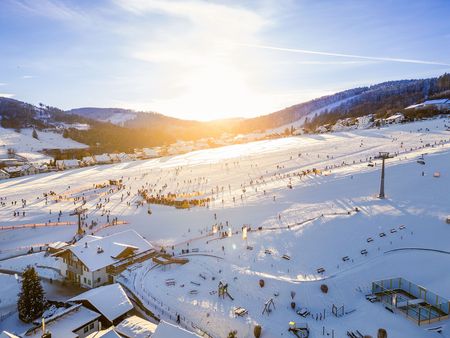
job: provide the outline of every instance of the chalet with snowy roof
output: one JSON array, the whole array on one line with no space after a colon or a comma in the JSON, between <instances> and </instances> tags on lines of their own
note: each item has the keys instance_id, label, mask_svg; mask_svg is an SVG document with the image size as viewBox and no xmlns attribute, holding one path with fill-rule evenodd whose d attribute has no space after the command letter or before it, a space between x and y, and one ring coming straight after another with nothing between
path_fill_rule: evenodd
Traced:
<instances>
[{"instance_id":1,"label":"chalet with snowy roof","mask_svg":"<svg viewBox=\"0 0 450 338\"><path fill-rule=\"evenodd\" d=\"M399 123L403 121L404 121L405 117L402 113L397 113L395 114L390 116L385 119L384 122L387 124L394 124Z\"/></svg>"},{"instance_id":2,"label":"chalet with snowy roof","mask_svg":"<svg viewBox=\"0 0 450 338\"><path fill-rule=\"evenodd\" d=\"M111 153L110 155L109 153L109 156L111 160L113 163L117 163L120 162L119 154L115 153Z\"/></svg>"},{"instance_id":3,"label":"chalet with snowy roof","mask_svg":"<svg viewBox=\"0 0 450 338\"><path fill-rule=\"evenodd\" d=\"M82 165L87 166L94 165L96 162L93 156L84 156L86 157L82 157L81 163Z\"/></svg>"},{"instance_id":4,"label":"chalet with snowy roof","mask_svg":"<svg viewBox=\"0 0 450 338\"><path fill-rule=\"evenodd\" d=\"M22 176L31 175L38 173L39 173L39 170L31 164L26 164L19 166L7 167L3 169L8 173L10 177L18 177Z\"/></svg>"},{"instance_id":5,"label":"chalet with snowy roof","mask_svg":"<svg viewBox=\"0 0 450 338\"><path fill-rule=\"evenodd\" d=\"M120 162L126 162L133 161L134 159L133 157L128 154L124 153L121 153L117 154L117 155Z\"/></svg>"},{"instance_id":6,"label":"chalet with snowy roof","mask_svg":"<svg viewBox=\"0 0 450 338\"><path fill-rule=\"evenodd\" d=\"M79 303L88 308L101 314L102 327L108 327L120 323L134 307L120 284L114 283L116 284L107 285L95 288L87 291L70 299L69 302L74 302Z\"/></svg>"},{"instance_id":7,"label":"chalet with snowy roof","mask_svg":"<svg viewBox=\"0 0 450 338\"><path fill-rule=\"evenodd\" d=\"M97 164L109 164L113 162L111 158L108 154L105 153L100 155L95 155L94 157Z\"/></svg>"},{"instance_id":8,"label":"chalet with snowy roof","mask_svg":"<svg viewBox=\"0 0 450 338\"><path fill-rule=\"evenodd\" d=\"M155 158L159 156L157 151L155 149L149 148L143 148L142 151L145 157L150 158Z\"/></svg>"},{"instance_id":9,"label":"chalet with snowy roof","mask_svg":"<svg viewBox=\"0 0 450 338\"><path fill-rule=\"evenodd\" d=\"M62 311L58 311L55 315L45 319L45 332L51 333L51 337L78 338L84 338L94 332L97 332L100 328L100 324L99 320L101 316L100 314L85 307L80 304L76 304ZM34 327L28 330L24 336L24 338L41 338L43 335L42 325L38 322L36 322Z\"/></svg>"},{"instance_id":10,"label":"chalet with snowy roof","mask_svg":"<svg viewBox=\"0 0 450 338\"><path fill-rule=\"evenodd\" d=\"M56 161L56 165L57 169L61 170L65 170L69 169L78 168L79 166L79 161L75 159L70 159L66 160L58 160Z\"/></svg>"},{"instance_id":11,"label":"chalet with snowy roof","mask_svg":"<svg viewBox=\"0 0 450 338\"><path fill-rule=\"evenodd\" d=\"M155 253L154 247L134 230L128 230L104 237L94 236L86 236L76 243L55 254L55 256L59 258L61 273L69 281L87 288L94 288L105 284L109 284L113 283L115 275L125 269L128 265L145 260Z\"/></svg>"}]
</instances>

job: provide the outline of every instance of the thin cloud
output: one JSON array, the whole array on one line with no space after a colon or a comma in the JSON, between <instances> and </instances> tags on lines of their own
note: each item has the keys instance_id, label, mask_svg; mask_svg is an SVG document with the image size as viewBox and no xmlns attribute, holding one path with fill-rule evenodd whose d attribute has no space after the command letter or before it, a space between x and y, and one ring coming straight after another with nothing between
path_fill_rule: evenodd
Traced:
<instances>
[{"instance_id":1,"label":"thin cloud","mask_svg":"<svg viewBox=\"0 0 450 338\"><path fill-rule=\"evenodd\" d=\"M365 56L352 54L348 54L329 52L316 51L310 50L291 48L287 48L271 46L266 45L248 44L243 44L243 46L254 48L271 50L289 52L294 53L309 54L316 55L329 56L351 58L376 61L393 62L406 63L431 65L450 66L450 63L412 59L395 58L387 57Z\"/></svg>"},{"instance_id":2,"label":"thin cloud","mask_svg":"<svg viewBox=\"0 0 450 338\"><path fill-rule=\"evenodd\" d=\"M9 98L11 98L15 96L15 94L9 93L0 93L0 97Z\"/></svg>"},{"instance_id":3,"label":"thin cloud","mask_svg":"<svg viewBox=\"0 0 450 338\"><path fill-rule=\"evenodd\" d=\"M42 0L38 2L30 0L21 0L14 3L18 6L18 7L32 14L36 15L45 16L53 19L64 20L76 20L80 21L83 17L82 13L72 8L67 6L60 2L56 2L51 0Z\"/></svg>"},{"instance_id":4,"label":"thin cloud","mask_svg":"<svg viewBox=\"0 0 450 338\"><path fill-rule=\"evenodd\" d=\"M24 75L20 78L25 79L31 79L35 77L36 76L30 75Z\"/></svg>"}]
</instances>

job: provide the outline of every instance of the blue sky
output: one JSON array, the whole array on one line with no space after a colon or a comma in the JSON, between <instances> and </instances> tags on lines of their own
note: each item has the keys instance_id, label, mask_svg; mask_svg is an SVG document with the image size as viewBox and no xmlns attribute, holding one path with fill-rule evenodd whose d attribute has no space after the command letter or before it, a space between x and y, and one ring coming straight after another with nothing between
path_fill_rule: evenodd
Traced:
<instances>
[{"instance_id":1,"label":"blue sky","mask_svg":"<svg viewBox=\"0 0 450 338\"><path fill-rule=\"evenodd\" d=\"M154 111L177 117L205 120L238 116L248 117L268 113L287 106L342 90L389 80L437 76L450 71L450 1L426 0L421 1L381 0L374 1L260 0L256 1L144 0L57 1L53 0L1 0L0 8L0 94L36 104L40 102L66 109L85 106L118 107Z\"/></svg>"}]
</instances>

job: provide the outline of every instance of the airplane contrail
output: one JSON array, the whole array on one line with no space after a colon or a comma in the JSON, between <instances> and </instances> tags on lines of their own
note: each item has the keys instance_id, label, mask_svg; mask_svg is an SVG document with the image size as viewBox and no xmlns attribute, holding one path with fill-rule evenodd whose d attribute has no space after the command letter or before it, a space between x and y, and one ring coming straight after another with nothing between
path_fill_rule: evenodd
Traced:
<instances>
[{"instance_id":1,"label":"airplane contrail","mask_svg":"<svg viewBox=\"0 0 450 338\"><path fill-rule=\"evenodd\" d=\"M450 66L450 64L441 62L434 61L430 61L411 59L384 57L365 56L359 55L328 52L317 51L300 49L292 48L287 48L271 46L254 44L243 44L243 46L254 48L264 49L297 53L308 54L329 56L342 57L361 59L368 60L380 61L395 62L433 65Z\"/></svg>"}]
</instances>

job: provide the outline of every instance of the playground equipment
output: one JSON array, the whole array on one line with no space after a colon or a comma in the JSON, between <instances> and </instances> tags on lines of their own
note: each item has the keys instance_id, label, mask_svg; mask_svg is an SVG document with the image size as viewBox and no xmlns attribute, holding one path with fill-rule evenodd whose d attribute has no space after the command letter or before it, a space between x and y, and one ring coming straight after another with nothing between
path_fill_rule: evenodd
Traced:
<instances>
[{"instance_id":1,"label":"playground equipment","mask_svg":"<svg viewBox=\"0 0 450 338\"><path fill-rule=\"evenodd\" d=\"M297 325L294 321L290 321L292 322L289 322L289 327L288 332L290 332L299 338L308 338L309 336L309 328L307 324L305 323L304 323Z\"/></svg>"},{"instance_id":2,"label":"playground equipment","mask_svg":"<svg viewBox=\"0 0 450 338\"><path fill-rule=\"evenodd\" d=\"M332 311L333 315L334 315L339 318L340 317L342 317L345 313L344 309L344 305L343 305L339 307L337 307L334 303L332 306Z\"/></svg>"},{"instance_id":3,"label":"playground equipment","mask_svg":"<svg viewBox=\"0 0 450 338\"><path fill-rule=\"evenodd\" d=\"M296 312L299 315L305 318L310 315L310 311L306 308L299 308L301 309L297 309Z\"/></svg>"},{"instance_id":4,"label":"playground equipment","mask_svg":"<svg viewBox=\"0 0 450 338\"><path fill-rule=\"evenodd\" d=\"M265 302L264 308L262 312L263 316L265 313L269 314L273 311L271 310L275 310L275 305L273 299L274 298L270 298L269 300Z\"/></svg>"},{"instance_id":5,"label":"playground equipment","mask_svg":"<svg viewBox=\"0 0 450 338\"><path fill-rule=\"evenodd\" d=\"M218 296L224 299L226 295L227 296L232 300L234 300L234 298L229 294L228 289L228 283L223 283L225 282L220 281L218 287Z\"/></svg>"},{"instance_id":6,"label":"playground equipment","mask_svg":"<svg viewBox=\"0 0 450 338\"><path fill-rule=\"evenodd\" d=\"M248 311L244 308L240 307L236 307L233 311L235 315L241 317L246 316L244 315L248 314Z\"/></svg>"}]
</instances>

